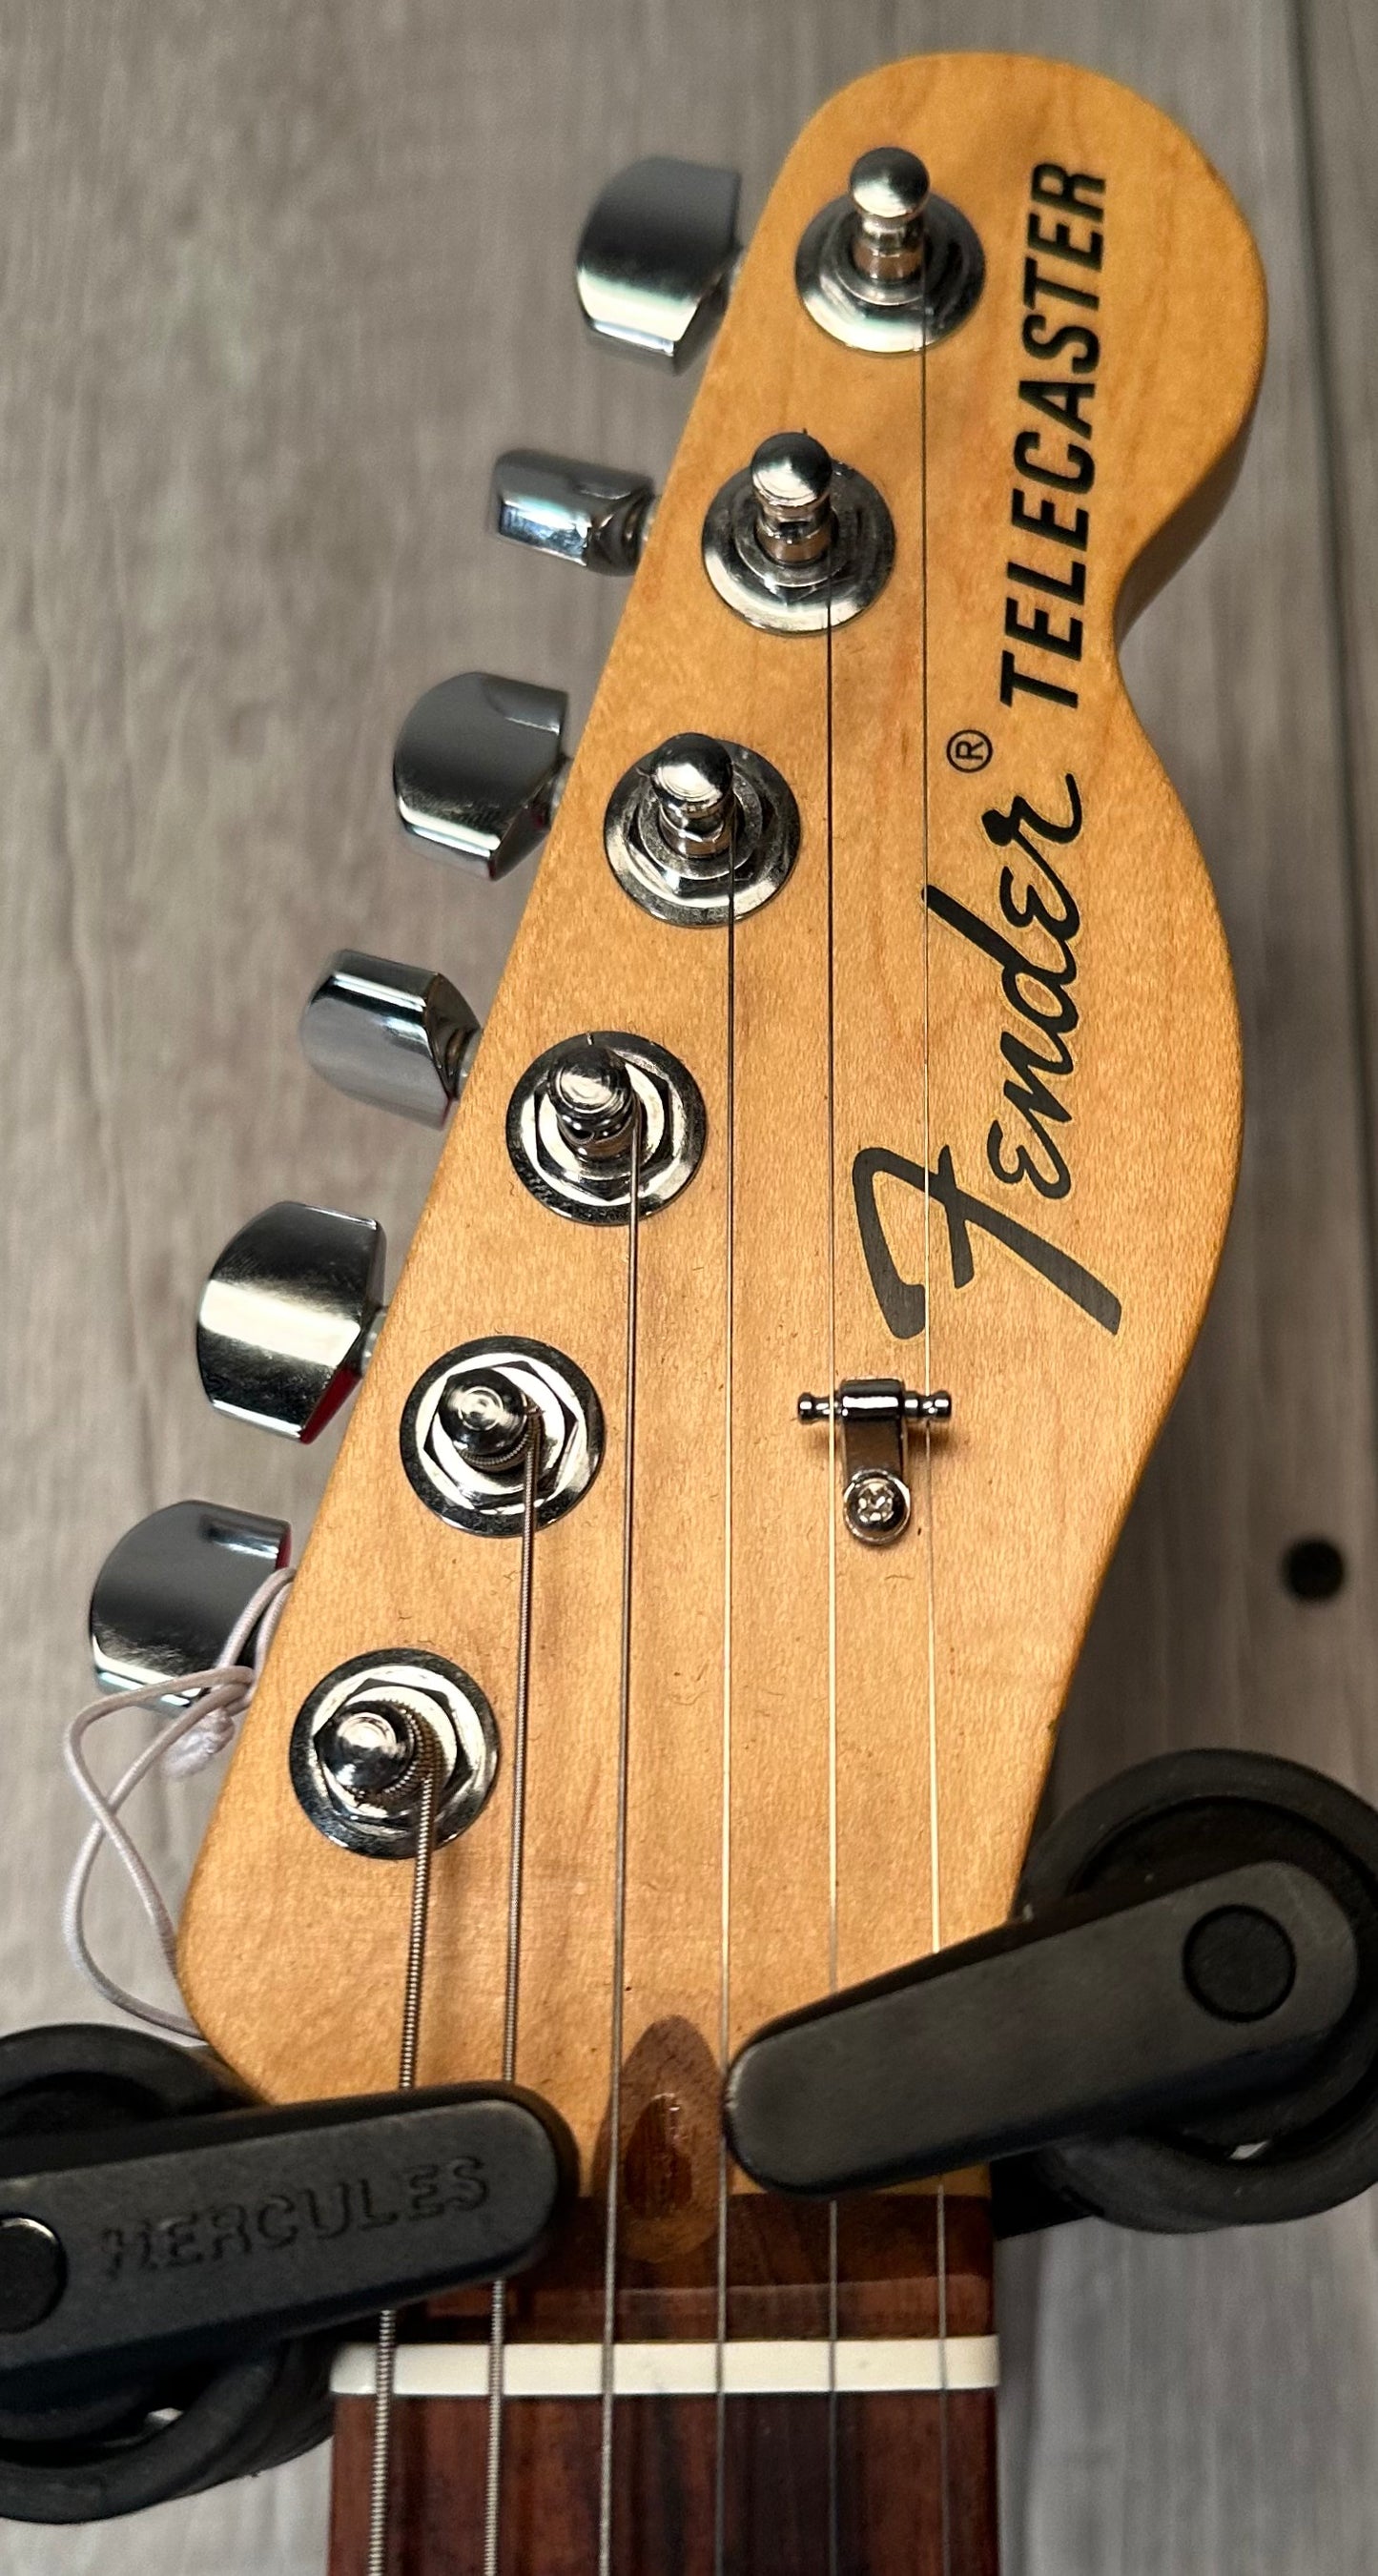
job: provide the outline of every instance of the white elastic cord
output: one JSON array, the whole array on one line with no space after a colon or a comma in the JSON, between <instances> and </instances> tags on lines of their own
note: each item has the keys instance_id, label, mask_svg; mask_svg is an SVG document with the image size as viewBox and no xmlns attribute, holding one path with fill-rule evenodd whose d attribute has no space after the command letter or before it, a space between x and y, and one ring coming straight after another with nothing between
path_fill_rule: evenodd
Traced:
<instances>
[{"instance_id":1,"label":"white elastic cord","mask_svg":"<svg viewBox=\"0 0 1378 2576\"><path fill-rule=\"evenodd\" d=\"M196 2041L203 2035L187 2014L160 2006L128 1992L104 1971L92 1955L85 1931L85 1904L93 1867L105 1842L122 1860L175 1984L176 1980L176 1931L169 1911L144 1859L118 1816L121 1807L150 1770L163 1765L174 1778L191 1776L228 1747L249 1704L293 1577L290 1569L278 1569L258 1588L227 1638L219 1665L178 1679L178 1691L191 1694L186 1705L175 1708L108 1793L102 1790L88 1766L83 1749L86 1735L108 1716L141 1708L157 1712L167 1696L165 1685L155 1683L116 1693L105 1693L82 1709L69 1726L64 1742L64 1761L75 1786L95 1819L79 1850L65 1893L61 1927L68 1952L76 1968L108 2001L144 2023L179 2038ZM254 1639L251 1661L243 1660L249 1637Z\"/></svg>"}]
</instances>

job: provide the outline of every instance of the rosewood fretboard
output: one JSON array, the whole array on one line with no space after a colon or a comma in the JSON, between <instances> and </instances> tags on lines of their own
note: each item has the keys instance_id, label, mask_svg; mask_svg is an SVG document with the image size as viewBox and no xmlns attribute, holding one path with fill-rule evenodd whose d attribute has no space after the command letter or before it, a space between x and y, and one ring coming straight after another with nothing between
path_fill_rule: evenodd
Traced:
<instances>
[{"instance_id":1,"label":"rosewood fretboard","mask_svg":"<svg viewBox=\"0 0 1378 2576\"><path fill-rule=\"evenodd\" d=\"M998 2576L993 2387L729 2396L725 2409L723 2566L734 2576ZM615 2576L714 2576L718 2409L711 2394L620 2399L615 2419L613 2545ZM504 2421L500 2576L595 2576L598 2560L600 2407L595 2396L509 2396ZM481 2576L488 2409L481 2395L398 2399L389 2576ZM937 2339L940 2317L936 2197L916 2192L843 2205L838 2228L838 2329L842 2345ZM728 2323L730 2340L814 2344L828 2336L828 2212L749 2195L731 2203ZM596 2345L601 2325L595 2215L589 2207L557 2258L509 2290L508 2346ZM617 2319L622 2342L704 2343L715 2326L713 2243L665 2268L629 2262ZM945 2324L956 2356L993 2332L989 2205L970 2191L945 2197ZM373 2409L366 2397L345 2397L338 2403L330 2576L363 2576ZM410 2344L483 2345L487 2329L486 2293L445 2303L412 2323Z\"/></svg>"}]
</instances>

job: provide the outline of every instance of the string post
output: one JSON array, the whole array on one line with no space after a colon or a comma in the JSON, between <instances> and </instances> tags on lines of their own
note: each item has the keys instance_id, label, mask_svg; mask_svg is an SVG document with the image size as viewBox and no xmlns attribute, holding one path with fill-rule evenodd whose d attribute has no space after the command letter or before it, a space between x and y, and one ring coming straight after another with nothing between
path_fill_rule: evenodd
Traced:
<instances>
[{"instance_id":1,"label":"string post","mask_svg":"<svg viewBox=\"0 0 1378 2576\"><path fill-rule=\"evenodd\" d=\"M556 1063L550 1076L550 1094L560 1135L580 1160L591 1165L626 1159L630 1151L638 1106L635 1089L626 1062L609 1047L591 1041L586 1047Z\"/></svg>"},{"instance_id":2,"label":"string post","mask_svg":"<svg viewBox=\"0 0 1378 2576\"><path fill-rule=\"evenodd\" d=\"M572 1507L591 1485L602 1455L603 1421L598 1395L582 1371L551 1345L520 1337L489 1335L442 1354L423 1371L403 1406L399 1443L404 1471L420 1500L442 1520L479 1536L519 1537L523 1528L525 1471L529 1462L537 1483L537 1519L543 1527Z\"/></svg>"},{"instance_id":3,"label":"string post","mask_svg":"<svg viewBox=\"0 0 1378 2576\"><path fill-rule=\"evenodd\" d=\"M647 1217L679 1194L698 1167L706 1143L707 1121L702 1094L687 1066L663 1048L631 1031L587 1031L544 1051L526 1068L510 1098L506 1126L508 1152L519 1178L543 1206L582 1224L625 1225L635 1162L639 1211Z\"/></svg>"},{"instance_id":4,"label":"string post","mask_svg":"<svg viewBox=\"0 0 1378 2576\"><path fill-rule=\"evenodd\" d=\"M523 1463L531 1440L531 1409L519 1388L508 1378L496 1371L476 1371L448 1382L435 1409L443 1427L466 1465L492 1475L512 1471Z\"/></svg>"},{"instance_id":5,"label":"string post","mask_svg":"<svg viewBox=\"0 0 1378 2576\"><path fill-rule=\"evenodd\" d=\"M409 1712L381 1698L361 1698L349 1702L325 1723L316 1739L316 1753L329 1791L351 1812L362 1806L379 1808L393 1815L415 1804L423 1767L423 1749L416 1721Z\"/></svg>"},{"instance_id":6,"label":"string post","mask_svg":"<svg viewBox=\"0 0 1378 2576\"><path fill-rule=\"evenodd\" d=\"M288 1748L288 1771L294 1795L312 1827L347 1852L406 1862L415 1858L417 1824L435 1749L441 1768L435 1786L433 1840L444 1845L466 1830L483 1810L497 1777L500 1740L492 1708L473 1676L431 1651L404 1646L370 1650L323 1675L296 1713Z\"/></svg>"},{"instance_id":7,"label":"string post","mask_svg":"<svg viewBox=\"0 0 1378 2576\"><path fill-rule=\"evenodd\" d=\"M734 763L726 743L706 734L686 731L667 740L656 753L649 768L657 819L664 839L690 865L718 859L731 849L737 822Z\"/></svg>"},{"instance_id":8,"label":"string post","mask_svg":"<svg viewBox=\"0 0 1378 2576\"><path fill-rule=\"evenodd\" d=\"M776 566L817 565L831 550L835 525L832 498L834 468L831 456L821 442L803 431L787 431L771 435L756 448L749 471L756 513L755 536L763 554Z\"/></svg>"},{"instance_id":9,"label":"string post","mask_svg":"<svg viewBox=\"0 0 1378 2576\"><path fill-rule=\"evenodd\" d=\"M604 844L611 869L626 893L654 918L692 927L728 927L729 912L736 922L770 900L789 875L798 853L801 830L796 800L781 773L749 746L696 731L676 733L630 766L617 781L604 815Z\"/></svg>"},{"instance_id":10,"label":"string post","mask_svg":"<svg viewBox=\"0 0 1378 2576\"><path fill-rule=\"evenodd\" d=\"M931 190L928 169L915 153L893 143L868 150L853 164L847 193L822 206L806 227L795 255L795 284L806 311L823 330L845 347L881 354L909 354L942 340L961 325L981 295L985 274L984 252L972 223L960 208Z\"/></svg>"},{"instance_id":11,"label":"string post","mask_svg":"<svg viewBox=\"0 0 1378 2576\"><path fill-rule=\"evenodd\" d=\"M432 1863L435 1849L437 1805L446 1770L446 1749L431 1724L407 1714L417 1786L413 1887L407 1950L397 2091L404 2095L415 2089L428 1929ZM366 2566L367 2576L385 2576L389 2537L391 2444L396 2363L397 2311L385 2308L379 2316L376 2347L373 2440L370 2479L370 2511Z\"/></svg>"},{"instance_id":12,"label":"string post","mask_svg":"<svg viewBox=\"0 0 1378 2576\"><path fill-rule=\"evenodd\" d=\"M867 152L856 161L850 174L849 191L855 222L847 252L855 269L868 280L903 280L915 276L923 266L926 242L925 217L930 195L929 171L918 156L900 146L886 145Z\"/></svg>"},{"instance_id":13,"label":"string post","mask_svg":"<svg viewBox=\"0 0 1378 2576\"><path fill-rule=\"evenodd\" d=\"M829 633L862 613L882 591L894 564L896 530L880 489L854 466L833 457L818 439L798 429L777 432L758 443L749 463L730 476L708 505L702 536L704 569L720 597L747 623L770 632L799 635ZM851 271L858 289L866 282ZM870 293L892 291L867 285Z\"/></svg>"}]
</instances>

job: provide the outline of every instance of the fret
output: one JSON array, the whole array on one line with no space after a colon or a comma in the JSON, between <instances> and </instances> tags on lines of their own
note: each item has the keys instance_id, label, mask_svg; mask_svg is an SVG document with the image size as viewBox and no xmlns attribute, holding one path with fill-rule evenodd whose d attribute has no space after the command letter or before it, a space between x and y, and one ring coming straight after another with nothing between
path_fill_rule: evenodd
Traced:
<instances>
[{"instance_id":1,"label":"fret","mask_svg":"<svg viewBox=\"0 0 1378 2576\"><path fill-rule=\"evenodd\" d=\"M874 2196L840 2209L835 2454L829 2433L826 2212L751 2194L732 2203L723 2475L726 2567L760 2576L869 2576L892 2567L911 2576L998 2576L995 2461L997 2365L988 2202L965 2176L945 2196L947 2341L938 2342L937 2197L931 2192ZM630 2261L620 2296L614 2499L614 2569L629 2576L713 2576L717 2441L710 2246L662 2266ZM554 2262L509 2287L500 2576L586 2576L596 2563L601 2349L587 2331L598 2295L592 2211ZM396 2539L388 2576L481 2576L487 2433L487 2341L481 2296L437 2301L399 2353L395 2442ZM359 2344L336 2362L337 2406L330 2576L359 2576L366 2527L373 2353ZM835 2503L836 2570L828 2552Z\"/></svg>"}]
</instances>

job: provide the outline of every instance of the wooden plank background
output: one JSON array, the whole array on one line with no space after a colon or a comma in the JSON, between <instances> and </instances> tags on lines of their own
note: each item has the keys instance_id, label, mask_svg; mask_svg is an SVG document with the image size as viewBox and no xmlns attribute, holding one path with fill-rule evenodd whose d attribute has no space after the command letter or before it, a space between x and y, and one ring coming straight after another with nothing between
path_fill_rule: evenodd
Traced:
<instances>
[{"instance_id":1,"label":"wooden plank background","mask_svg":"<svg viewBox=\"0 0 1378 2576\"><path fill-rule=\"evenodd\" d=\"M60 1721L85 1696L84 1598L104 1547L147 1509L192 1492L308 1518L328 1461L213 1419L196 1382L189 1321L205 1267L237 1223L280 1194L378 1213L401 1248L425 1190L434 1144L336 1098L300 1065L294 1019L317 964L343 942L444 965L485 1005L526 885L481 890L399 842L387 771L396 720L424 684L471 663L569 686L576 726L589 700L621 595L486 540L482 499L492 452L519 439L664 469L685 389L603 359L581 337L568 271L581 210L612 167L656 148L741 163L749 220L803 117L835 86L888 56L958 44L1055 52L1116 72L1181 117L1221 166L1258 232L1272 286L1272 352L1252 455L1227 517L1129 646L1130 686L1195 822L1218 883L1243 999L1250 1111L1241 1199L1213 1314L1113 1569L1063 1733L1060 1796L1166 1744L1230 1742L1296 1753L1378 1797L1378 1598L1373 1416L1375 1055L1378 1048L1378 17L1357 0L799 0L593 0L559 13L527 0L105 0L0 0L0 1015L5 1722L0 1737L0 2012L9 2027L88 2011L57 1940L57 1896L78 1823L57 1759ZM1378 2560L1378 2250L1368 2203L1272 2234L1166 2243L1085 2226L1013 2251L1004 2281L1006 2576L1367 2576ZM244 2567L320 2576L325 2474L320 2460L100 2533L0 2530L2 2576L239 2576ZM1278 1579L1281 1551L1302 1532L1334 1537L1349 1575L1333 1602L1299 1605ZM186 1874L205 1804L186 1791L149 1828L170 1880ZM149 1973L122 1908L99 1915L117 1968Z\"/></svg>"}]
</instances>

